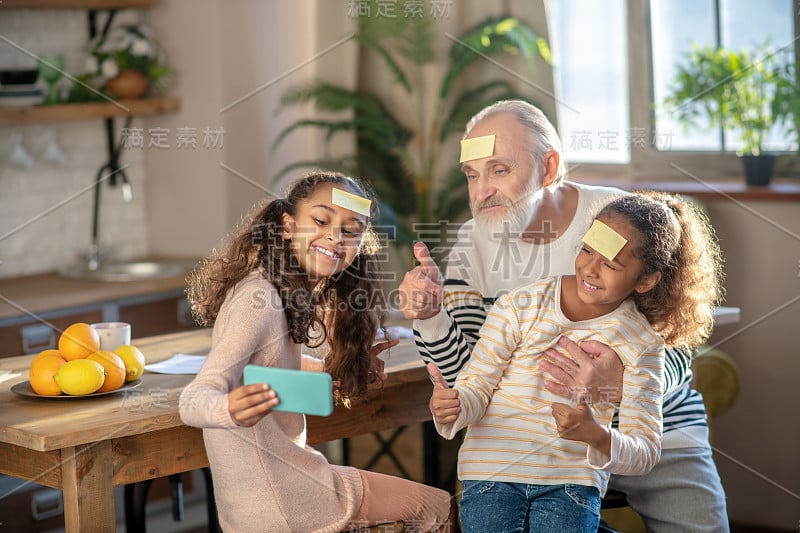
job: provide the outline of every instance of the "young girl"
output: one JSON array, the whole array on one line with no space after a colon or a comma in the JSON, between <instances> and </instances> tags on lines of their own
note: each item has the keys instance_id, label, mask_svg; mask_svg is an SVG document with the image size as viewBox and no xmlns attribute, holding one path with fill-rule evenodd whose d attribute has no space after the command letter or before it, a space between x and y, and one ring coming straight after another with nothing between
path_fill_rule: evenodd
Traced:
<instances>
[{"instance_id":1,"label":"young girl","mask_svg":"<svg viewBox=\"0 0 800 533\"><path fill-rule=\"evenodd\" d=\"M489 314L468 364L459 374L453 389L449 389L437 366L428 364L435 383L431 406L438 432L448 439L465 426L469 427L459 454L459 477L463 482L461 517L463 532L539 531L597 532L600 506L610 474L639 475L647 472L660 460L663 344L696 346L706 339L712 328L712 309L720 294L720 264L718 248L707 220L691 205L673 196L650 193L626 196L612 202L599 213L575 260L575 275L546 279L516 290L501 298ZM577 398L574 407L562 403L544 387L545 378L538 366L540 355L565 335L577 342L597 339L614 349L624 363L622 399L619 406L619 430L609 429L615 406L605 403L589 405L586 397Z\"/></svg>"},{"instance_id":2,"label":"young girl","mask_svg":"<svg viewBox=\"0 0 800 533\"><path fill-rule=\"evenodd\" d=\"M248 364L287 368L323 370L314 359L301 356L301 344L330 345L323 367L337 384L337 399L345 403L362 395L378 374L370 356L378 355L372 346L380 319L375 311L347 298L357 291L375 297L379 290L376 284L378 243L370 223L376 212L376 202L368 200L364 188L350 178L334 173L313 172L296 183L284 199L274 200L256 214L250 225L229 243L223 253L207 259L190 283L189 296L196 316L205 324L213 323L212 344L206 363L180 396L180 416L186 424L202 428L212 473L221 527L226 531L341 531L379 522L404 520L428 531L447 522L451 499L446 492L400 478L329 464L324 456L306 445L306 422L303 414L271 410L281 401L267 384L242 385L243 367Z\"/></svg>"}]
</instances>

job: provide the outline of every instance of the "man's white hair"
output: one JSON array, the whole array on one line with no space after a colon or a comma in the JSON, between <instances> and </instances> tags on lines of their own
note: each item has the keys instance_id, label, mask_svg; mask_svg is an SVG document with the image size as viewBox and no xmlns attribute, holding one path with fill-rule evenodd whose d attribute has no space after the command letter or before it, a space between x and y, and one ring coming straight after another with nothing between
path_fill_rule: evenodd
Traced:
<instances>
[{"instance_id":1,"label":"man's white hair","mask_svg":"<svg viewBox=\"0 0 800 533\"><path fill-rule=\"evenodd\" d=\"M497 114L508 113L516 117L523 126L529 131L531 143L531 152L536 168L541 168L545 154L549 151L556 151L559 155L559 164L554 185L563 180L568 170L562 152L561 141L554 127L541 110L529 103L521 100L503 100L486 107L473 116L467 124L463 138L467 136L476 124L486 118Z\"/></svg>"}]
</instances>

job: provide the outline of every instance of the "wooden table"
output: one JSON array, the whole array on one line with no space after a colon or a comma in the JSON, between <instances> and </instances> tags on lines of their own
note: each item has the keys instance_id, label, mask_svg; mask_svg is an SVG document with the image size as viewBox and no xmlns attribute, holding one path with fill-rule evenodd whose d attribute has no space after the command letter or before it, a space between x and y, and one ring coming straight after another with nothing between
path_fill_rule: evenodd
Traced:
<instances>
[{"instance_id":1,"label":"wooden table","mask_svg":"<svg viewBox=\"0 0 800 533\"><path fill-rule=\"evenodd\" d=\"M31 355L0 359L0 370L18 371L21 375L0 384L0 472L43 485L63 490L66 532L115 531L114 487L205 467L208 463L200 429L185 426L179 418L178 401L181 390L194 376L144 373L139 389L95 398L43 399L23 397L10 391L11 386L27 379ZM367 400L348 410L337 408L329 418L308 417L308 435L310 444L328 441L431 420L428 404L432 388L427 373L410 340L405 340L391 351L387 367L389 378L381 390L373 390ZM160 361L177 353L206 354L210 346L210 330L197 330L136 340L149 363Z\"/></svg>"}]
</instances>

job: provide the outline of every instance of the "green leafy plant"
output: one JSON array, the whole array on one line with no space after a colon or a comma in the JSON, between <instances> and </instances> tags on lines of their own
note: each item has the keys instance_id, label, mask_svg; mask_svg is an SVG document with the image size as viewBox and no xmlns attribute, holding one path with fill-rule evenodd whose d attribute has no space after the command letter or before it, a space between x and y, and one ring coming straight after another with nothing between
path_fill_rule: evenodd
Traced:
<instances>
[{"instance_id":1,"label":"green leafy plant","mask_svg":"<svg viewBox=\"0 0 800 533\"><path fill-rule=\"evenodd\" d=\"M708 119L708 127L735 128L740 132L743 155L758 155L762 153L764 136L778 122L794 127L800 106L800 96L794 76L793 64L787 63L776 54L767 53L764 46L752 53L748 51L735 52L722 48L694 46L688 55L685 64L680 65L665 104L674 110L676 118L687 126L696 126L700 117Z\"/></svg>"},{"instance_id":2,"label":"green leafy plant","mask_svg":"<svg viewBox=\"0 0 800 533\"><path fill-rule=\"evenodd\" d=\"M396 225L399 240L408 242L412 235L410 228L413 222L455 221L466 218L468 203L464 177L457 165L439 176L439 148L456 134L460 135L469 118L487 105L497 100L518 98L532 101L529 96L516 91L508 80L511 76L498 69L500 77L468 87L460 82L470 66L483 57L503 55L522 55L532 69L536 56L550 61L549 46L528 26L515 17L488 18L452 41L446 71L442 79L432 113L427 113L423 98L413 82L423 77L422 68L435 61L432 25L430 17L393 17L360 17L355 40L380 56L416 112L413 122L394 115L383 102L389 96L348 89L322 81L289 90L281 99L282 107L313 103L319 117L296 121L281 131L274 144L275 148L291 133L300 128L313 128L323 131L328 141L340 132L353 132L356 139L356 152L342 157L326 156L319 160L295 162L282 169L276 179L299 168L320 167L346 172L369 180L382 200L383 223Z\"/></svg>"}]
</instances>

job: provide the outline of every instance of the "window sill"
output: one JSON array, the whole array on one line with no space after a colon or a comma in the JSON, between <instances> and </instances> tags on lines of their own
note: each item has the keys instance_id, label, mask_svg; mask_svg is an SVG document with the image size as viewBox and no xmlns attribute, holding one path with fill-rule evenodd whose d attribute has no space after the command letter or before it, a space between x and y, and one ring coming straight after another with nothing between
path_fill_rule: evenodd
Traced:
<instances>
[{"instance_id":1,"label":"window sill","mask_svg":"<svg viewBox=\"0 0 800 533\"><path fill-rule=\"evenodd\" d=\"M637 190L654 190L678 194L689 195L702 200L713 200L730 199L742 201L768 201L793 202L800 201L800 182L793 180L774 179L769 186L762 187L748 186L740 179L732 180L709 180L701 182L694 182L683 180L655 180L651 181L627 179L590 178L579 181L589 184L611 186L630 191Z\"/></svg>"}]
</instances>

